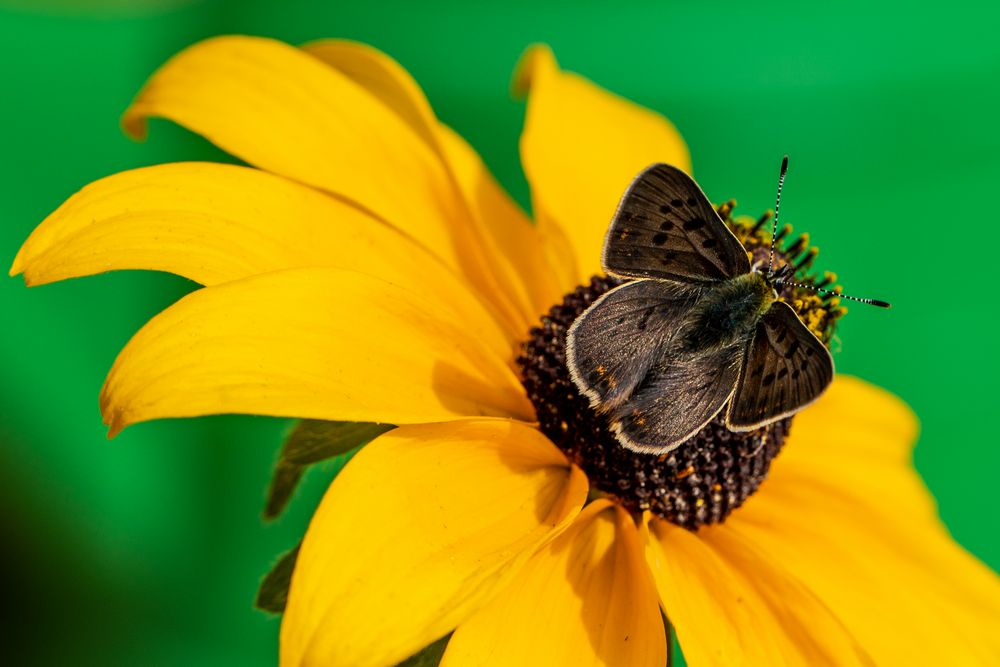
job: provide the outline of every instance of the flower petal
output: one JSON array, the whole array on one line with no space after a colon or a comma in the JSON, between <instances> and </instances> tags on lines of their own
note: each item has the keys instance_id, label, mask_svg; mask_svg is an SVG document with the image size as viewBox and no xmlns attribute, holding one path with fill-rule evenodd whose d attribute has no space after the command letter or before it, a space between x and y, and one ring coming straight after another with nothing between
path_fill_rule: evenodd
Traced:
<instances>
[{"instance_id":1,"label":"flower petal","mask_svg":"<svg viewBox=\"0 0 1000 667\"><path fill-rule=\"evenodd\" d=\"M323 268L276 272L202 289L182 299L146 324L123 349L109 374L101 395L102 411L113 435L125 425L149 419L223 413L244 413L348 421L368 421L400 424L439 421L477 415L506 416L532 421L534 412L508 362L470 335L465 322L417 288L403 287L360 273Z\"/></svg>"},{"instance_id":2,"label":"flower petal","mask_svg":"<svg viewBox=\"0 0 1000 667\"><path fill-rule=\"evenodd\" d=\"M542 252L542 240L537 229L498 184L477 153L461 136L439 122L419 85L400 64L385 54L367 45L345 40L321 40L304 45L303 50L333 67L377 97L396 113L439 154L450 171L471 212L487 235L483 239L490 257L500 265L496 269L506 276L506 283L513 290L520 306L529 312L532 319L558 301L563 292Z\"/></svg>"},{"instance_id":3,"label":"flower petal","mask_svg":"<svg viewBox=\"0 0 1000 667\"><path fill-rule=\"evenodd\" d=\"M147 116L165 117L198 132L232 154L258 166L308 184L336 192L395 223L406 221L406 230L443 257L454 258L457 251L448 229L448 185L438 159L398 116L349 79L292 46L264 38L227 36L209 39L189 47L170 60L149 80L123 118L123 125L132 136L144 136Z\"/></svg>"},{"instance_id":4,"label":"flower petal","mask_svg":"<svg viewBox=\"0 0 1000 667\"><path fill-rule=\"evenodd\" d=\"M666 662L666 637L651 579L643 559L638 532L630 516L620 508L600 499L589 505L571 527L533 557L506 589L488 606L460 626L450 640L442 663L442 667L487 665L491 667L535 665L578 667L588 665L609 665L662 667Z\"/></svg>"},{"instance_id":5,"label":"flower petal","mask_svg":"<svg viewBox=\"0 0 1000 667\"><path fill-rule=\"evenodd\" d=\"M806 587L774 560L725 525L702 529L697 534L656 519L650 521L647 555L664 609L674 627L688 664L692 667L743 665L850 665L871 664L863 650L826 606Z\"/></svg>"},{"instance_id":6,"label":"flower petal","mask_svg":"<svg viewBox=\"0 0 1000 667\"><path fill-rule=\"evenodd\" d=\"M561 301L566 289L545 252L546 241L538 229L496 181L478 154L462 137L442 124L438 133L439 144L453 173L471 208L483 221L499 253L509 261L525 289L534 320Z\"/></svg>"},{"instance_id":7,"label":"flower petal","mask_svg":"<svg viewBox=\"0 0 1000 667\"><path fill-rule=\"evenodd\" d=\"M334 68L383 102L386 107L399 115L404 122L432 148L436 148L436 130L438 123L436 116L420 87L404 67L386 54L366 44L349 40L331 39L322 39L302 45L302 50Z\"/></svg>"},{"instance_id":8,"label":"flower petal","mask_svg":"<svg viewBox=\"0 0 1000 667\"><path fill-rule=\"evenodd\" d=\"M677 130L662 116L610 93L578 75L562 71L548 47L536 46L527 51L518 66L514 82L515 92L528 95L527 112L521 142L522 163L531 187L535 217L544 234L555 242L548 245L557 253L560 236L567 238L575 257L562 259L568 289L601 272L600 256L604 235L620 197L636 174L654 162L668 162L690 172L689 153Z\"/></svg>"},{"instance_id":9,"label":"flower petal","mask_svg":"<svg viewBox=\"0 0 1000 667\"><path fill-rule=\"evenodd\" d=\"M357 454L334 481L313 518L299 554L281 632L281 664L285 667L304 665L394 665L449 631L493 596L531 553L575 517L586 497L586 478L536 429L513 422L472 420L445 424L401 427L376 439Z\"/></svg>"},{"instance_id":10,"label":"flower petal","mask_svg":"<svg viewBox=\"0 0 1000 667\"><path fill-rule=\"evenodd\" d=\"M461 270L486 297L494 301L514 331L526 329L525 315L509 302L503 285L492 271L491 261L474 226L466 224L469 211L437 153L394 110L346 76L300 50L274 40L252 37L229 36L208 39L177 54L152 77L123 117L123 125L132 136L143 137L147 116L168 118L200 134L232 154L256 166L331 192L363 207L419 241L454 269Z\"/></svg>"},{"instance_id":11,"label":"flower petal","mask_svg":"<svg viewBox=\"0 0 1000 667\"><path fill-rule=\"evenodd\" d=\"M796 417L786 451L774 464L769 481L733 516L732 525L821 597L880 664L1000 664L1000 578L953 541L937 517L933 500L910 463L910 449L916 433L916 420L904 404L889 393L853 378L839 377L820 401Z\"/></svg>"},{"instance_id":12,"label":"flower petal","mask_svg":"<svg viewBox=\"0 0 1000 667\"><path fill-rule=\"evenodd\" d=\"M403 234L354 206L284 178L249 168L211 163L183 163L154 166L120 173L90 184L66 202L34 230L16 257L10 273L24 272L27 284L34 285L117 269L143 269L169 271L208 286L281 269L328 266L367 273L391 282L421 286L465 318L474 332L494 349L508 353L521 333L506 330L466 286L435 257Z\"/></svg>"}]
</instances>

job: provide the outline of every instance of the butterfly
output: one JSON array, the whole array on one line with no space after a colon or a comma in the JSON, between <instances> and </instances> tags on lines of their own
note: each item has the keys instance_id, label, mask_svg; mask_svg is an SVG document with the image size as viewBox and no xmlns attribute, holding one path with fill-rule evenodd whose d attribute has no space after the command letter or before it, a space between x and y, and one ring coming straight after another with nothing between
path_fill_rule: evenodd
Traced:
<instances>
[{"instance_id":1,"label":"butterfly","mask_svg":"<svg viewBox=\"0 0 1000 667\"><path fill-rule=\"evenodd\" d=\"M673 450L704 427L725 408L725 425L732 431L751 431L786 417L813 403L833 381L834 363L826 346L805 326L791 306L778 298L778 288L791 277L788 266L777 272L752 265L746 250L720 217L696 182L681 170L666 164L653 164L636 177L623 196L607 232L602 253L602 266L608 274L629 280L604 294L574 321L567 333L567 365L573 382L595 410L606 415L618 442L633 451L662 454ZM778 195L787 169L787 157L783 160ZM855 299L887 308L889 304L871 299Z\"/></svg>"}]
</instances>

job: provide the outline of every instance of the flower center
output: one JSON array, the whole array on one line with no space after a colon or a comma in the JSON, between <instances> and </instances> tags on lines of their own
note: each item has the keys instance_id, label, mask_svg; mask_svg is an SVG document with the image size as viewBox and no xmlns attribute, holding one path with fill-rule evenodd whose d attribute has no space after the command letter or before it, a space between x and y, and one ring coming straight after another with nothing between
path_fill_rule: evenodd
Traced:
<instances>
[{"instance_id":1,"label":"flower center","mask_svg":"<svg viewBox=\"0 0 1000 667\"><path fill-rule=\"evenodd\" d=\"M594 276L587 285L579 286L543 317L540 326L534 327L519 359L524 386L536 410L541 430L586 473L593 489L613 497L630 511L649 511L658 517L693 530L705 524L721 522L753 493L766 478L771 462L780 450L791 427L792 418L786 418L751 432L733 432L725 427L724 410L696 434L665 455L638 454L621 446L610 430L606 417L594 411L569 377L565 354L568 327L601 295L624 281L614 277ZM820 296L804 288L785 286L779 295L795 309L804 323L827 345L834 332L837 320L845 311L836 297ZM809 271L818 251L809 245L807 235L791 238L791 226L786 225L777 233L775 247L775 270L787 265L793 269L798 283L830 288L836 277L828 273L821 277ZM734 201L718 206L718 212L752 256L752 262L767 261L770 246L769 213L759 219L731 217Z\"/></svg>"}]
</instances>

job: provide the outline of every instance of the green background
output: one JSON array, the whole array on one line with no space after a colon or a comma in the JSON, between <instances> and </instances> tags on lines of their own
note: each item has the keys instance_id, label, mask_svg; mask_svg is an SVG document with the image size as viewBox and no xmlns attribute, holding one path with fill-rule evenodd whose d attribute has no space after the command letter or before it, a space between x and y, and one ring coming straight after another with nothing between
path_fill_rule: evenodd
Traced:
<instances>
[{"instance_id":1,"label":"green background","mask_svg":"<svg viewBox=\"0 0 1000 667\"><path fill-rule=\"evenodd\" d=\"M508 2L493 8L468 4L256 1L41 3L24 1L0 7L0 259L6 268L29 231L64 199L89 181L123 169L181 159L226 159L204 141L165 123L155 124L148 144L132 144L118 130L118 117L145 78L169 56L200 38L230 31L275 36L295 43L326 36L364 40L392 54L420 80L438 114L473 142L503 182L524 203L528 198L516 151L523 110L507 93L511 69L526 44L548 41L564 66L670 116L690 142L697 178L713 199L738 198L741 211L756 213L772 205L775 174L782 153L792 156L782 216L822 247L821 266L837 271L849 291L890 299L890 312L855 306L842 325L838 369L863 376L905 397L924 422L915 460L956 539L996 569L1000 566L995 489L1000 460L996 431L995 193L1000 182L1000 45L997 6L967 7L953 1L919 11L906 2L880 8L869 2L824 9L744 3L703 8L700 4ZM250 608L257 584L276 554L295 543L333 470L314 470L283 520L266 526L258 515L285 421L247 416L140 424L108 443L97 410L97 391L117 351L146 320L193 286L168 275L119 273L29 290L17 279L0 279L0 551L0 603L9 607L2 632L18 664L274 665L278 621Z\"/></svg>"}]
</instances>

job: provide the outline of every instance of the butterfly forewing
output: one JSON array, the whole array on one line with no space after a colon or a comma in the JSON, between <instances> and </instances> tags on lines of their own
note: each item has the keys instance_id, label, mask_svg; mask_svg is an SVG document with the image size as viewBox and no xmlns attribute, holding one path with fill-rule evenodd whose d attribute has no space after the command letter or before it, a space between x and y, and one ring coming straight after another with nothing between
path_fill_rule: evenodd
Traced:
<instances>
[{"instance_id":1,"label":"butterfly forewing","mask_svg":"<svg viewBox=\"0 0 1000 667\"><path fill-rule=\"evenodd\" d=\"M701 283L721 281L751 271L746 250L721 219L698 185L685 172L666 164L655 164L637 176L621 199L605 240L602 262L606 272L636 278L659 278Z\"/></svg>"},{"instance_id":2,"label":"butterfly forewing","mask_svg":"<svg viewBox=\"0 0 1000 667\"><path fill-rule=\"evenodd\" d=\"M655 364L627 403L618 407L611 424L620 442L630 450L651 453L667 453L695 434L717 415L732 395L736 386L744 350L742 345L734 344L696 355L671 353L668 349L663 357Z\"/></svg>"},{"instance_id":3,"label":"butterfly forewing","mask_svg":"<svg viewBox=\"0 0 1000 667\"><path fill-rule=\"evenodd\" d=\"M788 304L779 301L773 304L758 324L753 339L748 348L737 388L730 405L727 422L732 430L751 430L791 414L816 400L831 382L834 372L832 357L821 341L806 327Z\"/></svg>"},{"instance_id":4,"label":"butterfly forewing","mask_svg":"<svg viewBox=\"0 0 1000 667\"><path fill-rule=\"evenodd\" d=\"M637 280L613 289L598 299L574 322L567 334L567 363L572 379L581 392L588 397L595 408L605 411L627 398L642 381L683 326L689 313L704 291L699 287L664 281Z\"/></svg>"}]
</instances>

